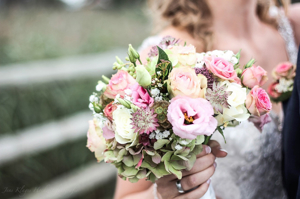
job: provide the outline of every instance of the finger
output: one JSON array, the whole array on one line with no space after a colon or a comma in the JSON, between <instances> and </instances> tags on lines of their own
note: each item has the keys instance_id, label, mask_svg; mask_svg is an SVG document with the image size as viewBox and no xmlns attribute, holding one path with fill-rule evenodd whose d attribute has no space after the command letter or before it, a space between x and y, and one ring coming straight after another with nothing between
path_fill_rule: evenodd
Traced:
<instances>
[{"instance_id":1,"label":"finger","mask_svg":"<svg viewBox=\"0 0 300 199\"><path fill-rule=\"evenodd\" d=\"M204 183L211 178L215 171L215 165L212 165L212 166L200 172L190 175L186 176L182 178L181 183L183 190L187 191L192 189Z\"/></svg>"},{"instance_id":2,"label":"finger","mask_svg":"<svg viewBox=\"0 0 300 199\"><path fill-rule=\"evenodd\" d=\"M189 175L200 172L208 168L214 164L215 162L215 156L213 154L210 154L206 155L200 158L197 158L192 169L190 171L184 170L182 172L183 176Z\"/></svg>"},{"instance_id":3,"label":"finger","mask_svg":"<svg viewBox=\"0 0 300 199\"><path fill-rule=\"evenodd\" d=\"M208 180L208 181L204 183L196 189L190 192L179 195L176 197L174 198L177 199L193 199L200 198L205 195L205 194L208 190L210 182L210 180Z\"/></svg>"},{"instance_id":4,"label":"finger","mask_svg":"<svg viewBox=\"0 0 300 199\"><path fill-rule=\"evenodd\" d=\"M211 147L212 153L213 154L217 157L220 158L226 157L228 153L226 150L222 149L220 144L217 141L213 140L212 140L207 144Z\"/></svg>"},{"instance_id":5,"label":"finger","mask_svg":"<svg viewBox=\"0 0 300 199\"><path fill-rule=\"evenodd\" d=\"M211 147L207 145L202 145L203 149L201 152L201 154L200 152L197 156L197 158L199 158L208 154L211 153Z\"/></svg>"}]
</instances>

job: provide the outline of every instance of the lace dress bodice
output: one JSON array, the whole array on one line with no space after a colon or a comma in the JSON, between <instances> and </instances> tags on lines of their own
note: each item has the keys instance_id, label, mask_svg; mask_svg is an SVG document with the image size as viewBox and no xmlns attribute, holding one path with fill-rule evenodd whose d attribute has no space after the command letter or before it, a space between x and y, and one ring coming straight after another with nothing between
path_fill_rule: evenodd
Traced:
<instances>
[{"instance_id":1,"label":"lace dress bodice","mask_svg":"<svg viewBox=\"0 0 300 199\"><path fill-rule=\"evenodd\" d=\"M283 189L281 175L281 122L279 118L275 113L270 113L272 120L269 124L265 125L262 133L259 132L253 124L247 121L243 122L238 126L233 128L227 127L224 132L228 144L224 144L223 138L219 133L215 133L212 139L219 141L224 149L228 150L228 157L221 159L217 159L217 163L218 167L212 179L212 183L217 196L223 199L285 199L286 197ZM290 62L295 64L297 57L297 48L293 34L293 30L289 21L282 11L275 7L270 8L270 14L278 19L278 30L285 41L286 45L286 49ZM140 47L140 51L150 46L158 45L162 39L159 35L146 38Z\"/></svg>"}]
</instances>

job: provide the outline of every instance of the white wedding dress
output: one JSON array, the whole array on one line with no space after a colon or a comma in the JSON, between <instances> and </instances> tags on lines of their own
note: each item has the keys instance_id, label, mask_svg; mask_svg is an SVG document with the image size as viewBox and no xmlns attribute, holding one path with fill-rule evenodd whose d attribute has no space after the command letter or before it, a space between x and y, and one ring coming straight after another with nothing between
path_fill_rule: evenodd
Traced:
<instances>
[{"instance_id":1,"label":"white wedding dress","mask_svg":"<svg viewBox=\"0 0 300 199\"><path fill-rule=\"evenodd\" d=\"M233 128L229 127L225 129L224 133L228 144L224 143L222 136L218 133L213 134L212 139L219 141L223 148L228 151L228 157L221 159L217 159L217 169L212 179L212 183L208 191L201 199L216 199L215 194L222 199L285 199L286 197L283 189L281 175L281 122L277 114L271 113L272 121L265 126L261 134L253 124L247 121L243 122L238 126ZM291 63L296 63L297 55L297 47L294 38L293 30L287 17L275 7L270 8L270 14L278 18L279 31L286 43L286 49ZM159 36L152 36L144 40L139 50L140 51L154 45L158 45L163 38Z\"/></svg>"}]
</instances>

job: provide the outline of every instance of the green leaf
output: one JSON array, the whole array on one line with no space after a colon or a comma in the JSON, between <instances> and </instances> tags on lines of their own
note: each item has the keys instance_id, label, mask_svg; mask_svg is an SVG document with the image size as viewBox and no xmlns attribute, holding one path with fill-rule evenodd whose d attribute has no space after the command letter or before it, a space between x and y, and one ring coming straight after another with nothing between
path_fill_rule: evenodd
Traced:
<instances>
[{"instance_id":1,"label":"green leaf","mask_svg":"<svg viewBox=\"0 0 300 199\"><path fill-rule=\"evenodd\" d=\"M162 162L169 161L170 160L172 155L174 152L172 151L167 152L164 156L163 156L161 160Z\"/></svg>"},{"instance_id":2,"label":"green leaf","mask_svg":"<svg viewBox=\"0 0 300 199\"><path fill-rule=\"evenodd\" d=\"M159 164L161 161L161 156L156 152L154 156L152 156L152 161L157 164Z\"/></svg>"},{"instance_id":3,"label":"green leaf","mask_svg":"<svg viewBox=\"0 0 300 199\"><path fill-rule=\"evenodd\" d=\"M197 155L201 153L203 149L203 146L201 145L196 145L193 151L191 152L196 155Z\"/></svg>"},{"instance_id":4,"label":"green leaf","mask_svg":"<svg viewBox=\"0 0 300 199\"><path fill-rule=\"evenodd\" d=\"M202 144L204 142L205 138L205 136L203 135L198 135L196 139L196 140L195 144L198 145Z\"/></svg>"},{"instance_id":5,"label":"green leaf","mask_svg":"<svg viewBox=\"0 0 300 199\"><path fill-rule=\"evenodd\" d=\"M131 156L124 156L123 161L122 161L126 166L131 167L134 165L133 157Z\"/></svg>"},{"instance_id":6,"label":"green leaf","mask_svg":"<svg viewBox=\"0 0 300 199\"><path fill-rule=\"evenodd\" d=\"M123 157L126 152L126 150L125 149L121 149L118 154L117 159L118 162L122 161Z\"/></svg>"},{"instance_id":7,"label":"green leaf","mask_svg":"<svg viewBox=\"0 0 300 199\"><path fill-rule=\"evenodd\" d=\"M147 173L146 169L139 171L137 175L135 176L139 179L142 179L146 177Z\"/></svg>"},{"instance_id":8,"label":"green leaf","mask_svg":"<svg viewBox=\"0 0 300 199\"><path fill-rule=\"evenodd\" d=\"M131 183L135 183L139 181L139 178L135 177L131 178L128 178L128 179Z\"/></svg>"},{"instance_id":9,"label":"green leaf","mask_svg":"<svg viewBox=\"0 0 300 199\"><path fill-rule=\"evenodd\" d=\"M166 139L159 139L161 140L157 140L154 144L154 149L156 150L161 149L164 145L169 143L170 141Z\"/></svg>"},{"instance_id":10,"label":"green leaf","mask_svg":"<svg viewBox=\"0 0 300 199\"><path fill-rule=\"evenodd\" d=\"M226 139L224 135L223 131L219 125L217 128L217 129L223 137L224 139L225 145L226 143Z\"/></svg>"},{"instance_id":11,"label":"green leaf","mask_svg":"<svg viewBox=\"0 0 300 199\"><path fill-rule=\"evenodd\" d=\"M123 166L124 170L124 172L122 172L122 175L127 177L131 177L135 176L138 172L139 170L133 167L131 167Z\"/></svg>"},{"instance_id":12,"label":"green leaf","mask_svg":"<svg viewBox=\"0 0 300 199\"><path fill-rule=\"evenodd\" d=\"M166 175L170 174L166 169L164 164L162 163L156 167L152 167L151 170L154 175L158 178L160 178Z\"/></svg>"},{"instance_id":13,"label":"green leaf","mask_svg":"<svg viewBox=\"0 0 300 199\"><path fill-rule=\"evenodd\" d=\"M194 165L194 164L196 160L196 155L194 154L192 154L190 158L185 162L185 165L187 170L191 170Z\"/></svg>"},{"instance_id":14,"label":"green leaf","mask_svg":"<svg viewBox=\"0 0 300 199\"><path fill-rule=\"evenodd\" d=\"M141 158L142 158L142 154L136 154L138 155L134 155L133 158L133 164L136 165L137 165Z\"/></svg>"},{"instance_id":15,"label":"green leaf","mask_svg":"<svg viewBox=\"0 0 300 199\"><path fill-rule=\"evenodd\" d=\"M158 60L157 64L161 63L161 60L170 61L167 54L163 51L165 50L163 50L159 47L157 45L158 51Z\"/></svg>"},{"instance_id":16,"label":"green leaf","mask_svg":"<svg viewBox=\"0 0 300 199\"><path fill-rule=\"evenodd\" d=\"M172 173L179 179L183 178L182 177L182 172L177 170L172 167L172 165L169 165L169 169L171 173Z\"/></svg>"},{"instance_id":17,"label":"green leaf","mask_svg":"<svg viewBox=\"0 0 300 199\"><path fill-rule=\"evenodd\" d=\"M155 152L147 150L144 150L148 155L153 156L155 155Z\"/></svg>"},{"instance_id":18,"label":"green leaf","mask_svg":"<svg viewBox=\"0 0 300 199\"><path fill-rule=\"evenodd\" d=\"M170 163L174 169L178 170L182 170L187 168L186 167L184 164L183 165L181 161L175 161Z\"/></svg>"}]
</instances>

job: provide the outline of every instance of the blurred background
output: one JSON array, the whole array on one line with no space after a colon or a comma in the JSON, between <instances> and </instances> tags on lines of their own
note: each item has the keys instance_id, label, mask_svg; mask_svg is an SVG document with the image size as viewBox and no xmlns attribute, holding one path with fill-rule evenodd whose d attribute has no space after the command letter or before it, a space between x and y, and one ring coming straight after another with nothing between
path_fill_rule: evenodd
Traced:
<instances>
[{"instance_id":1,"label":"blurred background","mask_svg":"<svg viewBox=\"0 0 300 199\"><path fill-rule=\"evenodd\" d=\"M112 72L111 68L114 61L114 56L125 57L127 45L130 43L137 47L141 44L142 40L151 34L151 23L146 14L145 0L0 0L0 198L57 199L63 198L80 199L108 199L113 197L115 182L115 170L110 165L96 162L93 154L86 147L86 132L88 128L87 121L91 119L92 115L88 108L90 94L94 91L96 83L102 74L109 76Z\"/></svg>"},{"instance_id":2,"label":"blurred background","mask_svg":"<svg viewBox=\"0 0 300 199\"><path fill-rule=\"evenodd\" d=\"M109 76L113 72L111 68L116 55L124 59L130 42L136 49L151 32L151 28L145 14L145 0L0 0L0 198L21 198L55 199L62 198L95 199L107 199L113 197L115 182L115 170L107 164L97 163L93 153L86 148L86 134L88 127L88 120L92 119L92 114L88 108L89 98L102 74Z\"/></svg>"}]
</instances>

